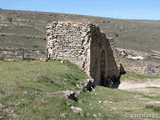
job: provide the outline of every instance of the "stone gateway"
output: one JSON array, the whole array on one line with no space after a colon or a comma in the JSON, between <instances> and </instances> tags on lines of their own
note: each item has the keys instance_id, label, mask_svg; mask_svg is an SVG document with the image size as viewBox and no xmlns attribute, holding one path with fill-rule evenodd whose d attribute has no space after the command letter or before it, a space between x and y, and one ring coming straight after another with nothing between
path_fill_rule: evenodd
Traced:
<instances>
[{"instance_id":1,"label":"stone gateway","mask_svg":"<svg viewBox=\"0 0 160 120\"><path fill-rule=\"evenodd\" d=\"M89 22L79 21L54 21L46 26L47 47L48 53L48 59L63 59L68 60L77 65L82 69L90 76L94 79L94 84L97 85L101 85L103 81L102 80L102 76L104 73L104 77L112 77L114 74L117 78L119 76L120 70L119 72L119 67L117 65L116 59L113 53L115 53L114 52L110 44L110 39L108 39L104 33L100 31L100 28L96 25Z\"/></svg>"}]
</instances>

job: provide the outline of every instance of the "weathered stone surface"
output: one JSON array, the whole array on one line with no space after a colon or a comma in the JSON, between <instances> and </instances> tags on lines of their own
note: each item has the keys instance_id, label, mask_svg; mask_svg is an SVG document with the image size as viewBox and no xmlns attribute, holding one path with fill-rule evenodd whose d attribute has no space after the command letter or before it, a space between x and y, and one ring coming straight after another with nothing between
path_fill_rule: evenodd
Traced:
<instances>
[{"instance_id":1,"label":"weathered stone surface","mask_svg":"<svg viewBox=\"0 0 160 120\"><path fill-rule=\"evenodd\" d=\"M113 52L110 46L109 40L104 33L101 32L99 27L96 25L89 22L79 21L57 21L59 22L54 22L47 25L47 33L46 31L47 37L47 38L48 59L64 59L68 60L77 65L83 70L90 76L94 79L94 84L100 84L101 82L101 75L104 70L105 72L105 76L111 76L116 75L114 76L119 76L119 72L118 68L114 59ZM86 89L91 89L87 87Z\"/></svg>"},{"instance_id":2,"label":"weathered stone surface","mask_svg":"<svg viewBox=\"0 0 160 120\"><path fill-rule=\"evenodd\" d=\"M2 109L6 107L2 104L0 104L0 109Z\"/></svg>"},{"instance_id":3,"label":"weathered stone surface","mask_svg":"<svg viewBox=\"0 0 160 120\"><path fill-rule=\"evenodd\" d=\"M114 52L114 55L117 65L119 65L118 68L119 66L120 73L131 72L135 72L141 74L150 75L156 75L160 74L156 71L160 71L155 67L157 66L153 65L143 57L139 55L135 56L132 56L127 53L128 52L123 49L119 49L119 48L117 49L114 45L114 43L112 47L112 48ZM155 74L154 73L153 71L155 71ZM150 69L155 69L153 70ZM151 71L153 72L150 72Z\"/></svg>"},{"instance_id":4,"label":"weathered stone surface","mask_svg":"<svg viewBox=\"0 0 160 120\"><path fill-rule=\"evenodd\" d=\"M71 99L77 101L78 99L77 97L76 99L75 92L73 91L65 90L67 91L63 91L63 95L68 99Z\"/></svg>"},{"instance_id":5,"label":"weathered stone surface","mask_svg":"<svg viewBox=\"0 0 160 120\"><path fill-rule=\"evenodd\" d=\"M79 114L83 117L84 117L84 112L81 108L72 106L69 108L72 109L73 112Z\"/></svg>"},{"instance_id":6,"label":"weathered stone surface","mask_svg":"<svg viewBox=\"0 0 160 120\"><path fill-rule=\"evenodd\" d=\"M68 116L68 113L60 113L59 116L65 118Z\"/></svg>"},{"instance_id":7,"label":"weathered stone surface","mask_svg":"<svg viewBox=\"0 0 160 120\"><path fill-rule=\"evenodd\" d=\"M91 79L86 79L81 81L80 83L83 87L82 86L83 90L84 91L92 91L94 88L94 79L90 78Z\"/></svg>"}]
</instances>

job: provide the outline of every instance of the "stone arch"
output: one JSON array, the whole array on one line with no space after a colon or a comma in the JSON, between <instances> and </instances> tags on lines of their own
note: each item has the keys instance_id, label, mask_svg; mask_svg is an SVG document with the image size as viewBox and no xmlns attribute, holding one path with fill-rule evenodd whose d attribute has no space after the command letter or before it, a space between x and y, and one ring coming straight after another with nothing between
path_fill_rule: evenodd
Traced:
<instances>
[{"instance_id":1,"label":"stone arch","mask_svg":"<svg viewBox=\"0 0 160 120\"><path fill-rule=\"evenodd\" d=\"M101 51L100 58L100 85L104 85L103 80L105 76L106 72L106 53L104 49Z\"/></svg>"}]
</instances>

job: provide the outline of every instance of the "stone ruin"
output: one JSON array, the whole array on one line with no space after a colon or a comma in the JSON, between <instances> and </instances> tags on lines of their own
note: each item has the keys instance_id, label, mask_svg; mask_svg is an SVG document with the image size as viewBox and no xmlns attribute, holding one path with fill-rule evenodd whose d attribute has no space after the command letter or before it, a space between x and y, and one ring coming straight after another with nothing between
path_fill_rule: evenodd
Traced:
<instances>
[{"instance_id":1,"label":"stone ruin","mask_svg":"<svg viewBox=\"0 0 160 120\"><path fill-rule=\"evenodd\" d=\"M129 72L135 72L140 74L151 75L160 75L160 64L154 64L146 59L143 59L134 57L130 57L124 50L120 50L115 47L114 40L111 38L107 38L105 34L101 32L99 27L96 25L86 21L54 21L46 26L46 31L47 45L40 51L27 50L22 48L18 48L19 47L17 44L17 48L3 47L0 47L0 60L9 61L20 61L25 60L34 61L45 61L48 59L63 59L68 60L77 65L83 70L90 76L94 79L94 84L101 84L101 76L102 72L105 72L105 77L109 76L110 77L114 76L119 77L122 73ZM47 50L47 56L46 53L46 48Z\"/></svg>"},{"instance_id":2,"label":"stone ruin","mask_svg":"<svg viewBox=\"0 0 160 120\"><path fill-rule=\"evenodd\" d=\"M47 51L47 58L50 59L63 59L68 60L77 65L83 70L90 76L94 79L94 84L97 85L101 85L101 77L103 72L105 72L104 77L108 77L108 76L112 78L114 74L116 77L120 77L120 75L126 72L135 72L141 74L152 75L159 75L159 72L160 73L158 68L154 66L150 67L151 66L147 60L135 57L129 57L125 51L121 51L116 48L115 45L114 40L111 38L106 37L106 35L102 32L98 26L88 21L53 21L53 22L49 24L46 27ZM156 71L151 73L150 71L154 71L152 70Z\"/></svg>"},{"instance_id":3,"label":"stone ruin","mask_svg":"<svg viewBox=\"0 0 160 120\"><path fill-rule=\"evenodd\" d=\"M100 31L100 28L96 25L89 22L79 21L55 21L46 26L47 45L48 55L48 59L63 59L68 60L77 65L82 69L90 76L94 79L94 84L96 85L100 85L101 83L101 76L103 72L105 72L105 76L110 76L111 78L114 74L117 78L120 74L119 69L117 65L115 56L110 44L110 39L108 39L104 33Z\"/></svg>"}]
</instances>

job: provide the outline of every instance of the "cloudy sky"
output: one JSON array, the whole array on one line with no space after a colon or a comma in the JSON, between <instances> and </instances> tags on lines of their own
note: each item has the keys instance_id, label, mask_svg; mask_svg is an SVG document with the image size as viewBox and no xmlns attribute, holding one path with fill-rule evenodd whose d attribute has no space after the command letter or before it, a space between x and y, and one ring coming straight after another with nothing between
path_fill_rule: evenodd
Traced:
<instances>
[{"instance_id":1,"label":"cloudy sky","mask_svg":"<svg viewBox=\"0 0 160 120\"><path fill-rule=\"evenodd\" d=\"M5 9L21 10L40 11L50 12L65 13L75 14L86 15L97 16L114 18L125 19L145 19L156 20L160 20L160 0L0 0L0 8Z\"/></svg>"}]
</instances>

